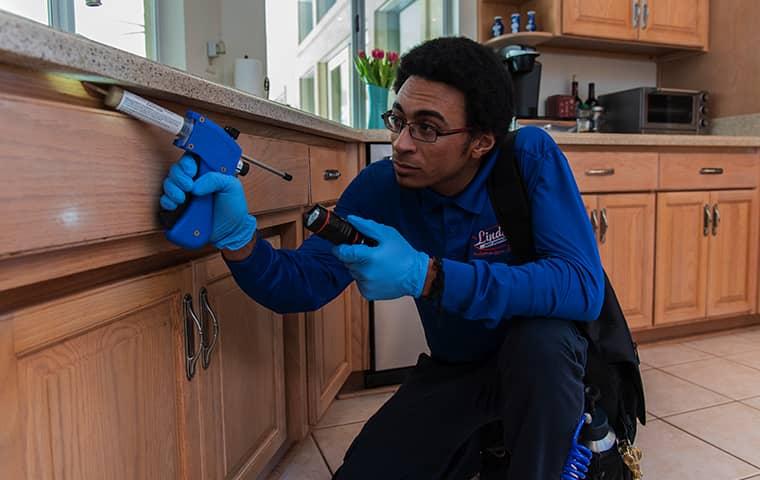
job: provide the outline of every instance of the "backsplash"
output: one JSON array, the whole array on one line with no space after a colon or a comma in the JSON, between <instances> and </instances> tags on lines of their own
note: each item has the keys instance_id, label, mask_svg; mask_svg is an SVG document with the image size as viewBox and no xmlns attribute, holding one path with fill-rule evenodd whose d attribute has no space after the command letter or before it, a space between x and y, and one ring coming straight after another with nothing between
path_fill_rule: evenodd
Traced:
<instances>
[{"instance_id":1,"label":"backsplash","mask_svg":"<svg viewBox=\"0 0 760 480\"><path fill-rule=\"evenodd\" d=\"M574 74L579 83L580 96L584 101L588 96L588 82L596 82L596 96L607 93L636 87L657 85L657 64L652 61L581 55L558 53L543 53L539 45L538 50L541 54L537 59L542 65L542 72L541 85L539 93L539 115L544 115L546 97L556 94L569 94L571 89L571 81Z\"/></svg>"},{"instance_id":2,"label":"backsplash","mask_svg":"<svg viewBox=\"0 0 760 480\"><path fill-rule=\"evenodd\" d=\"M712 125L710 133L714 135L743 136L760 136L760 113L726 117L712 119Z\"/></svg>"}]
</instances>

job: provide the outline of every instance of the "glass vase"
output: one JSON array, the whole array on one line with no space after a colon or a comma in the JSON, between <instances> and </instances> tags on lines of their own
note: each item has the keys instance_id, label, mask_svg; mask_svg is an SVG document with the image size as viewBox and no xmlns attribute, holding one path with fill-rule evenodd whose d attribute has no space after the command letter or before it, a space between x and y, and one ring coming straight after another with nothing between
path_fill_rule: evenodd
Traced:
<instances>
[{"instance_id":1,"label":"glass vase","mask_svg":"<svg viewBox=\"0 0 760 480\"><path fill-rule=\"evenodd\" d=\"M381 116L387 109L388 97L389 89L371 84L367 84L367 95L369 106L367 114L367 129L381 129L385 127Z\"/></svg>"}]
</instances>

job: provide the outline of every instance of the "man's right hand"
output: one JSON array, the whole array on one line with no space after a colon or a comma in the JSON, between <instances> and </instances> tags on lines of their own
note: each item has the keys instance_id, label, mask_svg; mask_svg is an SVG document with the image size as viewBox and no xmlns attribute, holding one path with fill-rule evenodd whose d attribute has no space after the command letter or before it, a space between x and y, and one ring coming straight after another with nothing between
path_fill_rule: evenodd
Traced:
<instances>
[{"instance_id":1,"label":"man's right hand","mask_svg":"<svg viewBox=\"0 0 760 480\"><path fill-rule=\"evenodd\" d=\"M160 204L164 209L173 210L186 201L187 193L198 196L214 194L213 226L210 242L220 249L235 250L243 248L251 241L256 229L256 218L249 214L242 184L235 177L214 172L206 173L196 180L192 180L197 172L197 165L195 159L189 154L185 154L170 169L169 174L163 184L164 193L160 199Z\"/></svg>"}]
</instances>

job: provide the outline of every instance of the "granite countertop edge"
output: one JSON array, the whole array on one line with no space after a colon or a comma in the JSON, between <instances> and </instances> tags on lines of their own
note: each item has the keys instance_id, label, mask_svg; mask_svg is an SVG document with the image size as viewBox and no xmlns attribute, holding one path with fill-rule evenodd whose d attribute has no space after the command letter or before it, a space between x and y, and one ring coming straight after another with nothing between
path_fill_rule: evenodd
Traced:
<instances>
[{"instance_id":1,"label":"granite countertop edge","mask_svg":"<svg viewBox=\"0 0 760 480\"><path fill-rule=\"evenodd\" d=\"M144 93L151 93L160 98L187 99L200 102L269 124L339 140L369 143L388 143L391 135L386 130L369 130L352 128L282 104L255 96L199 77L174 68L88 39L82 36L61 31L0 10L0 62L52 73L61 73L95 81L101 81L139 89ZM760 147L760 136L663 135L613 134L572 134L551 132L552 137L561 145L606 146L737 147Z\"/></svg>"}]
</instances>

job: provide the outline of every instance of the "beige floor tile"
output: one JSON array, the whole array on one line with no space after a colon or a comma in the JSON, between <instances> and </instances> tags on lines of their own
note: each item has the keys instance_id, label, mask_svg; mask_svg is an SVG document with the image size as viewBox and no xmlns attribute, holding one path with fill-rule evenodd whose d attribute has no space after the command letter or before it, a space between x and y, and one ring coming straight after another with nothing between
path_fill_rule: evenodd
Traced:
<instances>
[{"instance_id":1,"label":"beige floor tile","mask_svg":"<svg viewBox=\"0 0 760 480\"><path fill-rule=\"evenodd\" d=\"M742 459L751 464L760 466L760 411L738 402L714 407L702 410L669 417L666 421L679 427L707 442Z\"/></svg>"},{"instance_id":2,"label":"beige floor tile","mask_svg":"<svg viewBox=\"0 0 760 480\"><path fill-rule=\"evenodd\" d=\"M718 394L666 373L659 370L650 370L642 373L646 396L647 411L658 417L662 417L724 403L731 402L730 398Z\"/></svg>"},{"instance_id":3,"label":"beige floor tile","mask_svg":"<svg viewBox=\"0 0 760 480\"><path fill-rule=\"evenodd\" d=\"M353 440L362 429L364 423L351 424L320 429L313 432L314 437L327 462L330 469L333 473L342 464L345 453Z\"/></svg>"},{"instance_id":4,"label":"beige floor tile","mask_svg":"<svg viewBox=\"0 0 760 480\"><path fill-rule=\"evenodd\" d=\"M664 367L713 357L711 354L678 344L657 344L649 346L642 346L639 350L639 355L642 362L655 367Z\"/></svg>"},{"instance_id":5,"label":"beige floor tile","mask_svg":"<svg viewBox=\"0 0 760 480\"><path fill-rule=\"evenodd\" d=\"M744 399L760 395L760 371L743 365L720 358L712 358L664 368L662 370L736 400Z\"/></svg>"},{"instance_id":6,"label":"beige floor tile","mask_svg":"<svg viewBox=\"0 0 760 480\"><path fill-rule=\"evenodd\" d=\"M323 417L315 427L316 429L365 421L373 415L392 395L392 393L383 393L381 394L355 397L343 400L337 400L332 403Z\"/></svg>"},{"instance_id":7,"label":"beige floor tile","mask_svg":"<svg viewBox=\"0 0 760 480\"><path fill-rule=\"evenodd\" d=\"M724 357L728 360L734 361L760 370L760 350L756 350L754 351L748 352L735 355L731 355Z\"/></svg>"},{"instance_id":8,"label":"beige floor tile","mask_svg":"<svg viewBox=\"0 0 760 480\"><path fill-rule=\"evenodd\" d=\"M643 452L642 471L644 478L656 480L735 480L759 473L758 469L725 453L714 447L679 430L661 420L655 420L645 427L641 427L636 442Z\"/></svg>"},{"instance_id":9,"label":"beige floor tile","mask_svg":"<svg viewBox=\"0 0 760 480\"><path fill-rule=\"evenodd\" d=\"M746 337L747 333L743 332L733 333L712 337L682 343L686 346L719 356L732 355L760 349L760 343Z\"/></svg>"},{"instance_id":10,"label":"beige floor tile","mask_svg":"<svg viewBox=\"0 0 760 480\"><path fill-rule=\"evenodd\" d=\"M301 442L293 447L286 455L269 477L269 480L330 480L331 474L311 435L309 435Z\"/></svg>"},{"instance_id":11,"label":"beige floor tile","mask_svg":"<svg viewBox=\"0 0 760 480\"><path fill-rule=\"evenodd\" d=\"M752 407L756 408L760 410L760 397L755 397L755 398L743 400L742 402Z\"/></svg>"}]
</instances>

